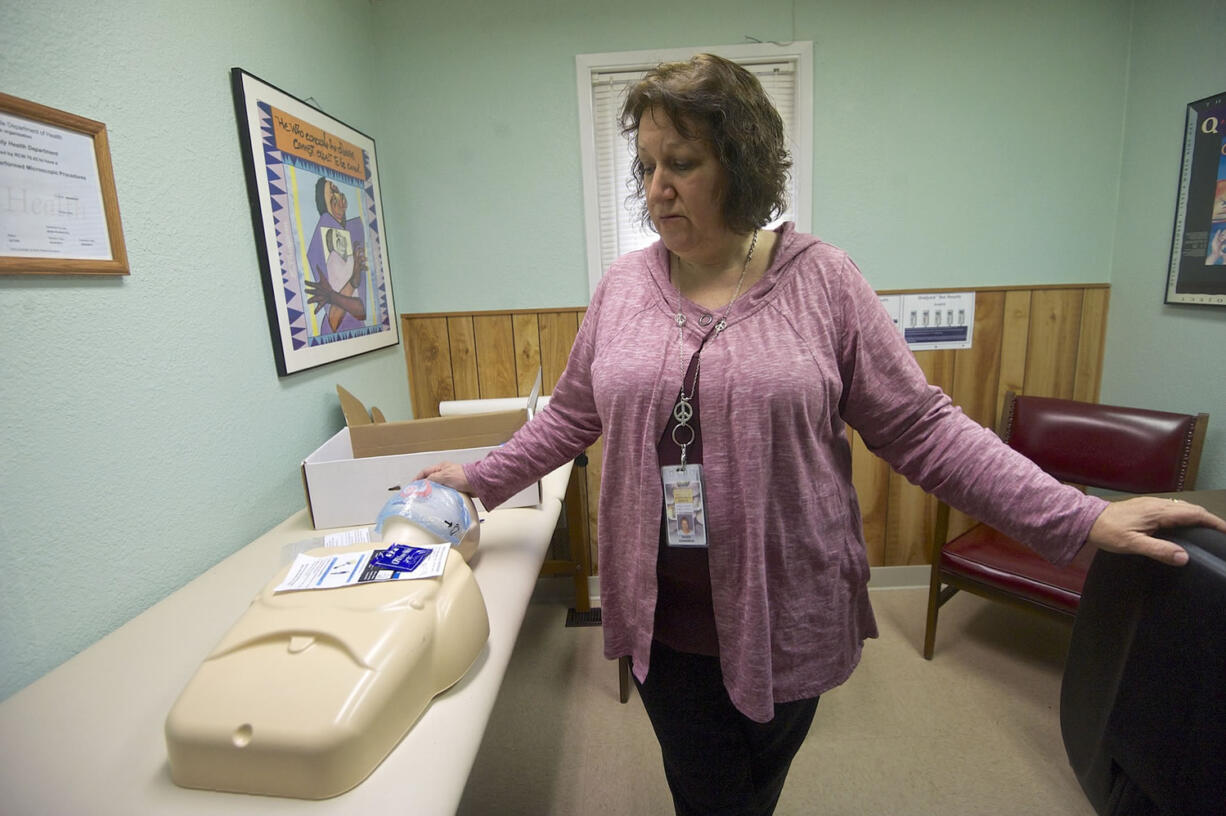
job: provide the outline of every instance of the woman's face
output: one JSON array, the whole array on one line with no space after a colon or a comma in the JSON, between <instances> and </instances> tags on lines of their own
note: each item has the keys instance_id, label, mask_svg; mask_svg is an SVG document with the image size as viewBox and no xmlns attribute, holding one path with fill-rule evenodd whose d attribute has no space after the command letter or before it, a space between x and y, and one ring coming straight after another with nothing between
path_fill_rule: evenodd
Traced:
<instances>
[{"instance_id":1,"label":"woman's face","mask_svg":"<svg viewBox=\"0 0 1226 816\"><path fill-rule=\"evenodd\" d=\"M725 174L710 144L704 140L683 138L664 114L656 115L654 109L648 109L640 119L637 136L637 153L643 168L643 183L648 211L658 233L668 249L684 259L696 259L721 247L729 234L722 215L722 197L725 184Z\"/></svg>"},{"instance_id":2,"label":"woman's face","mask_svg":"<svg viewBox=\"0 0 1226 816\"><path fill-rule=\"evenodd\" d=\"M347 207L347 199L343 192L334 184L330 180L325 183L325 198L327 205L328 212L340 223L345 223L345 214Z\"/></svg>"}]
</instances>

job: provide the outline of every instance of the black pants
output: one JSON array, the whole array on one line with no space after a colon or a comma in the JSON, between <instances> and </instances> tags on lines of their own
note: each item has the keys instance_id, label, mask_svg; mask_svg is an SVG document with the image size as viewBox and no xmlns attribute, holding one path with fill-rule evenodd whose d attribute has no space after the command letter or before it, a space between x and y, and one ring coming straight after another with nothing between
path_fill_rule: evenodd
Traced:
<instances>
[{"instance_id":1,"label":"black pants","mask_svg":"<svg viewBox=\"0 0 1226 816\"><path fill-rule=\"evenodd\" d=\"M665 772L678 816L768 816L774 812L792 760L804 740L812 721L819 698L776 704L773 720L759 724L736 710L725 690L718 658L678 652L655 641L647 681L636 685L661 747Z\"/></svg>"}]
</instances>

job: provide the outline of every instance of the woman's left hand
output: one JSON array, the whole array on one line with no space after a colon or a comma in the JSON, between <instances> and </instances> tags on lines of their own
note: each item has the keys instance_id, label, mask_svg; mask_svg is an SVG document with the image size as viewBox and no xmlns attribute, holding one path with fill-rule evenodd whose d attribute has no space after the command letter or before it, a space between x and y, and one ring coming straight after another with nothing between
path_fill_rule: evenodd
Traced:
<instances>
[{"instance_id":1,"label":"woman's left hand","mask_svg":"<svg viewBox=\"0 0 1226 816\"><path fill-rule=\"evenodd\" d=\"M1180 566L1188 562L1188 555L1183 548L1172 542L1151 536L1159 529L1175 527L1202 526L1226 532L1226 522L1197 504L1184 501L1151 497L1140 497L1111 503L1097 518L1090 531L1088 541L1101 549L1113 552L1143 555L1173 566Z\"/></svg>"},{"instance_id":2,"label":"woman's left hand","mask_svg":"<svg viewBox=\"0 0 1226 816\"><path fill-rule=\"evenodd\" d=\"M418 480L429 480L452 488L466 494L471 494L471 487L464 473L462 465L451 462L442 462L427 467L420 471L413 479Z\"/></svg>"}]
</instances>

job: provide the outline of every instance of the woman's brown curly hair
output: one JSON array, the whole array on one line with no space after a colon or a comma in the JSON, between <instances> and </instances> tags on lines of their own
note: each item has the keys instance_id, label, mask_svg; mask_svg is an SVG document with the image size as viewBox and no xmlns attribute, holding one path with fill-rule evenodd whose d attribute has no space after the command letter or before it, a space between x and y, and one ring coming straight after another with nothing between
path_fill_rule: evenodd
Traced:
<instances>
[{"instance_id":1,"label":"woman's brown curly hair","mask_svg":"<svg viewBox=\"0 0 1226 816\"><path fill-rule=\"evenodd\" d=\"M757 80L750 72L730 60L711 54L699 54L685 62L664 63L649 71L629 92L620 117L622 133L629 139L633 151L641 117L650 109L664 114L683 138L702 138L710 143L725 173L726 183L722 206L725 225L734 232L743 233L765 225L786 210L786 183L791 162L785 143L782 120ZM642 224L653 229L644 196L643 167L635 153L632 168L634 190L630 198L639 200Z\"/></svg>"}]
</instances>

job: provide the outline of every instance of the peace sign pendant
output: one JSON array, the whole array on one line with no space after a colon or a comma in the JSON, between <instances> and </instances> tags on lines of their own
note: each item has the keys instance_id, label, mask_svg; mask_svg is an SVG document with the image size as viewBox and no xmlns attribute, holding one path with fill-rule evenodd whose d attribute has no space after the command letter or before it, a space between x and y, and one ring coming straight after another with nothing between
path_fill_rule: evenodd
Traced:
<instances>
[{"instance_id":1,"label":"peace sign pendant","mask_svg":"<svg viewBox=\"0 0 1226 816\"><path fill-rule=\"evenodd\" d=\"M673 415L677 422L682 425L687 424L693 415L693 409L691 404L685 397L681 397L674 406Z\"/></svg>"}]
</instances>

